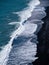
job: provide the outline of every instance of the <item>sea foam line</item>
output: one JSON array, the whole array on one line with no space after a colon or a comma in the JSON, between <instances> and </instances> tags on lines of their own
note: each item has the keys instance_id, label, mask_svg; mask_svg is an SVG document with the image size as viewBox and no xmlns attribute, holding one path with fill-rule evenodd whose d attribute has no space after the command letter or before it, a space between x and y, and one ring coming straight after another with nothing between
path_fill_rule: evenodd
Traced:
<instances>
[{"instance_id":1,"label":"sea foam line","mask_svg":"<svg viewBox=\"0 0 49 65\"><path fill-rule=\"evenodd\" d=\"M0 65L6 65L7 63L7 59L8 61L9 54L12 48L12 44L15 37L17 36L18 37L24 30L25 29L23 25L21 24L30 17L31 17L31 12L34 10L35 6L40 4L39 0L34 0L33 2L33 0L27 5L29 6L22 11L18 12L18 16L19 15L21 19L20 23L21 21L20 26L17 30L16 30L13 32L12 33L10 37L11 37L10 41L8 43L5 47L3 47L2 51L0 53ZM16 14L17 14L17 12L13 12Z\"/></svg>"}]
</instances>

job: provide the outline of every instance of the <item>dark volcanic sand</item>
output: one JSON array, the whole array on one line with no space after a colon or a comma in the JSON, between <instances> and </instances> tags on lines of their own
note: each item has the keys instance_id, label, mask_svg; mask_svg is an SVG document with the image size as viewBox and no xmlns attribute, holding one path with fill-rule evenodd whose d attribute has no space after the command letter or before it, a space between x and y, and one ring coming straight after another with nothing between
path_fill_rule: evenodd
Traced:
<instances>
[{"instance_id":1,"label":"dark volcanic sand","mask_svg":"<svg viewBox=\"0 0 49 65\"><path fill-rule=\"evenodd\" d=\"M44 22L43 26L40 31L39 31L37 35L38 35L38 39L39 43L37 45L37 55L35 56L39 57L34 63L33 61L33 65L49 65L49 8L48 6L46 10L47 16L41 20L45 21Z\"/></svg>"}]
</instances>

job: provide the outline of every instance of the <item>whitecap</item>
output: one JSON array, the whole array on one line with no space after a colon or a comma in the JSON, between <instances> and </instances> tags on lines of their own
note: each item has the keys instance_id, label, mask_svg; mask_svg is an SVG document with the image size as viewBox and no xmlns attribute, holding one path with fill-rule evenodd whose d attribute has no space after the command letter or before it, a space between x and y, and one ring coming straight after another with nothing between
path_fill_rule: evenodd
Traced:
<instances>
[{"instance_id":1,"label":"whitecap","mask_svg":"<svg viewBox=\"0 0 49 65\"><path fill-rule=\"evenodd\" d=\"M17 14L20 16L21 19L20 21L21 22L19 28L15 30L12 32L10 37L11 39L9 40L8 44L5 47L3 47L2 51L0 52L0 63L1 65L6 65L7 64L7 61L9 56L9 54L12 48L12 44L14 39L15 39L16 36L18 37L25 30L25 27L22 25L23 22L28 19L28 18L31 17L31 13L32 13L32 11L34 10L35 7L41 3L38 0L34 0L34 1L33 0L28 4L28 7L22 11ZM25 55L26 59L30 59L30 57L27 56L27 57ZM17 51L19 53L19 51L21 51L20 48L19 51ZM12 23L12 25L16 23ZM36 29L32 33L34 33ZM20 57L22 57L21 55ZM22 47L23 50L23 47ZM33 57L32 60L33 60ZM32 5L32 4L34 4ZM18 57L19 58L19 56ZM36 26L37 27L37 26ZM29 48L28 48L29 49ZM27 49L26 49L27 50ZM30 50L31 51L31 50ZM20 53L21 53L21 52ZM32 57L32 56L31 57Z\"/></svg>"},{"instance_id":2,"label":"whitecap","mask_svg":"<svg viewBox=\"0 0 49 65\"><path fill-rule=\"evenodd\" d=\"M11 22L7 24L12 25L20 24L20 22Z\"/></svg>"}]
</instances>

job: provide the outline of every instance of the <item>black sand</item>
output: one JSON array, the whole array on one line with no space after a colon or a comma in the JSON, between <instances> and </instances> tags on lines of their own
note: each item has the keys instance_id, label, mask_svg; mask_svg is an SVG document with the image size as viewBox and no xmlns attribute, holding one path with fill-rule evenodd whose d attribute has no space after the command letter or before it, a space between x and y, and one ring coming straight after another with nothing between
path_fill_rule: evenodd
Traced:
<instances>
[{"instance_id":1,"label":"black sand","mask_svg":"<svg viewBox=\"0 0 49 65\"><path fill-rule=\"evenodd\" d=\"M44 23L41 29L38 33L37 36L38 34L38 39L39 43L37 45L37 55L35 56L40 57L34 62L32 63L35 65L49 65L49 8L48 6L46 10L47 16L41 20L45 21L44 22Z\"/></svg>"}]
</instances>

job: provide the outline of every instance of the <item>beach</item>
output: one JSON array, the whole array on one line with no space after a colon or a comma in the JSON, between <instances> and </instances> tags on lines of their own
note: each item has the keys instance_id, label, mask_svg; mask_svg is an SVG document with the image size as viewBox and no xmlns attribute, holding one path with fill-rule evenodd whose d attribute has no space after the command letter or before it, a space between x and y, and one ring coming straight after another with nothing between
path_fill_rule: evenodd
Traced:
<instances>
[{"instance_id":1,"label":"beach","mask_svg":"<svg viewBox=\"0 0 49 65\"><path fill-rule=\"evenodd\" d=\"M44 22L44 23L42 27L38 33L38 38L39 44L37 44L37 55L35 55L39 57L34 63L34 65L49 65L49 21L48 23L49 19L49 8L48 6L46 10L47 16L41 20L45 21Z\"/></svg>"},{"instance_id":2,"label":"beach","mask_svg":"<svg viewBox=\"0 0 49 65\"><path fill-rule=\"evenodd\" d=\"M47 16L42 19L44 22L43 26L42 27L38 33L37 32L38 38L39 43L37 45L37 55L36 56L40 57L34 62L32 63L35 65L49 65L49 7L46 7L46 11L45 11L47 15L45 15Z\"/></svg>"}]
</instances>

